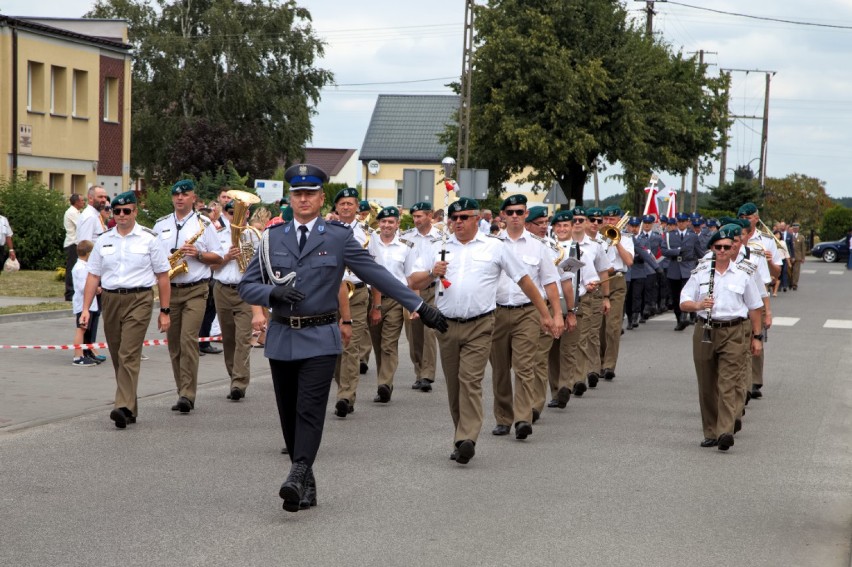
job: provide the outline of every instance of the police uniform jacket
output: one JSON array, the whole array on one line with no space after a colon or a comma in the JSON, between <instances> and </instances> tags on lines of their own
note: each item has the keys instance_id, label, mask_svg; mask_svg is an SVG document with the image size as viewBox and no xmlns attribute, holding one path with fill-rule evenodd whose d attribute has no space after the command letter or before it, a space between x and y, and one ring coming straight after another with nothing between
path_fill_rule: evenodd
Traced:
<instances>
[{"instance_id":1,"label":"police uniform jacket","mask_svg":"<svg viewBox=\"0 0 852 567\"><path fill-rule=\"evenodd\" d=\"M697 261L700 256L698 238L695 233L687 229L682 233L678 230L667 232L662 238L662 255L668 259L668 265L664 267L668 279L688 279L692 271L697 265Z\"/></svg>"},{"instance_id":2,"label":"police uniform jacket","mask_svg":"<svg viewBox=\"0 0 852 567\"><path fill-rule=\"evenodd\" d=\"M641 279L655 274L658 264L656 260L649 250L642 246L637 236L632 236L634 244L634 262L629 270L630 279Z\"/></svg>"},{"instance_id":3,"label":"police uniform jacket","mask_svg":"<svg viewBox=\"0 0 852 567\"><path fill-rule=\"evenodd\" d=\"M273 277L280 278L295 272L295 287L305 293L305 298L293 306L276 306L273 313L284 317L295 316L303 317L322 315L338 311L338 294L345 267L349 267L359 278L397 300L408 310L415 311L422 302L419 296L401 283L375 261L356 239L351 229L342 223L317 218L302 251L299 250L294 221L270 227L265 234L268 246L264 242L244 273L238 289L242 298L251 305L271 306L270 294L274 287L261 261L267 250ZM341 353L342 347L338 325L332 324L295 329L271 319L267 333L265 356L277 360L296 360Z\"/></svg>"}]
</instances>

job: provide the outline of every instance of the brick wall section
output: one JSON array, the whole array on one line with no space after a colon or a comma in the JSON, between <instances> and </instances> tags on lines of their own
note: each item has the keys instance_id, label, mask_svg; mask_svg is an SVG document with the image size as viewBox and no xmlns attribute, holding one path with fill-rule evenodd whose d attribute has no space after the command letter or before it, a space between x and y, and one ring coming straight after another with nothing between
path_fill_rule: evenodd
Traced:
<instances>
[{"instance_id":1,"label":"brick wall section","mask_svg":"<svg viewBox=\"0 0 852 567\"><path fill-rule=\"evenodd\" d=\"M100 60L99 87L99 148L98 169L97 173L101 175L122 176L123 154L123 128L125 128L123 111L124 105L124 60L101 55ZM119 91L118 96L118 123L104 122L104 86L106 77L118 78Z\"/></svg>"}]
</instances>

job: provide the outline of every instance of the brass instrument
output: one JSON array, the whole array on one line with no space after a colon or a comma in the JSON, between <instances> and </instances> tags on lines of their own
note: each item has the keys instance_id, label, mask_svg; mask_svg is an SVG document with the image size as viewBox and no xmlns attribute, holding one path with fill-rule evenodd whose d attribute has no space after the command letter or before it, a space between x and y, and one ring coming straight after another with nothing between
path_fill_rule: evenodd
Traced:
<instances>
[{"instance_id":1,"label":"brass instrument","mask_svg":"<svg viewBox=\"0 0 852 567\"><path fill-rule=\"evenodd\" d=\"M627 211L621 219L614 225L608 224L603 226L600 231L604 239L609 246L615 246L620 242L621 234L629 219L629 211Z\"/></svg>"},{"instance_id":2,"label":"brass instrument","mask_svg":"<svg viewBox=\"0 0 852 567\"><path fill-rule=\"evenodd\" d=\"M777 247L784 258L785 259L789 259L789 253L778 237L775 236L773 232L769 230L769 229L762 220L758 218L757 232L768 238L772 238L775 242Z\"/></svg>"},{"instance_id":3,"label":"brass instrument","mask_svg":"<svg viewBox=\"0 0 852 567\"><path fill-rule=\"evenodd\" d=\"M178 247L168 258L171 267L168 274L170 280L181 274L188 273L189 269L186 261L184 252ZM202 236L208 225L206 222L199 217L199 223L201 227L199 231L191 237L185 241L183 245L192 245Z\"/></svg>"},{"instance_id":4,"label":"brass instrument","mask_svg":"<svg viewBox=\"0 0 852 567\"><path fill-rule=\"evenodd\" d=\"M247 223L246 219L250 206L259 203L261 199L256 195L242 190L230 190L225 193L234 201L234 208L231 225L231 246L240 248L240 254L236 259L240 273L244 273L255 253L254 241L260 241L261 232Z\"/></svg>"},{"instance_id":5,"label":"brass instrument","mask_svg":"<svg viewBox=\"0 0 852 567\"><path fill-rule=\"evenodd\" d=\"M554 261L555 266L559 266L562 262L565 255L565 249L555 240L551 240L549 243L551 247L557 255Z\"/></svg>"}]
</instances>

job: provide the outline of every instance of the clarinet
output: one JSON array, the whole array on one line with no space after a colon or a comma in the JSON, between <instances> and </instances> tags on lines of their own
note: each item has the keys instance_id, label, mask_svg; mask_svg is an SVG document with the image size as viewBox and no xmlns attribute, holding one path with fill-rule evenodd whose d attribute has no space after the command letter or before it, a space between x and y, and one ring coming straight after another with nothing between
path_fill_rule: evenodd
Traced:
<instances>
[{"instance_id":1,"label":"clarinet","mask_svg":"<svg viewBox=\"0 0 852 567\"><path fill-rule=\"evenodd\" d=\"M705 322L703 328L703 332L702 343L712 343L711 335L712 323L711 325L712 308L707 308ZM716 253L712 253L710 261L710 273L708 287L708 296L712 298L714 286L716 257Z\"/></svg>"}]
</instances>

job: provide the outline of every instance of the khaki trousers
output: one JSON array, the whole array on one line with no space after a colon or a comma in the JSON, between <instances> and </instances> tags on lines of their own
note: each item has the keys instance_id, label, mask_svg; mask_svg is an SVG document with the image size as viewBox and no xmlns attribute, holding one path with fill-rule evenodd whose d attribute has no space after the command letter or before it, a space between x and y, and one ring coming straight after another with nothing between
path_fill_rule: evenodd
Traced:
<instances>
[{"instance_id":1,"label":"khaki trousers","mask_svg":"<svg viewBox=\"0 0 852 567\"><path fill-rule=\"evenodd\" d=\"M532 406L534 401L536 376L535 368L540 322L539 314L533 305L514 309L496 307L490 354L494 398L493 409L496 424L509 426L520 421L532 422ZM514 371L515 380L513 396L512 372Z\"/></svg>"},{"instance_id":2,"label":"khaki trousers","mask_svg":"<svg viewBox=\"0 0 852 567\"><path fill-rule=\"evenodd\" d=\"M759 356L752 356L751 363L751 385L763 385L764 356L765 356L765 344ZM760 317L761 321L765 321L765 309L760 307Z\"/></svg>"},{"instance_id":3,"label":"khaki trousers","mask_svg":"<svg viewBox=\"0 0 852 567\"><path fill-rule=\"evenodd\" d=\"M369 329L373 348L375 352L377 376L377 384L393 387L393 379L399 363L398 342L402 331L404 314L402 305L389 297L382 297L382 318L378 325L371 325Z\"/></svg>"},{"instance_id":4,"label":"khaki trousers","mask_svg":"<svg viewBox=\"0 0 852 567\"><path fill-rule=\"evenodd\" d=\"M250 366L252 327L252 314L251 307L241 299L237 290L216 281L213 291L215 304L221 331L225 365L231 381L230 388L237 388L245 392L249 384L250 378Z\"/></svg>"},{"instance_id":5,"label":"khaki trousers","mask_svg":"<svg viewBox=\"0 0 852 567\"><path fill-rule=\"evenodd\" d=\"M205 312L209 286L204 282L191 287L180 288L172 286L170 304L171 312L170 316L171 324L167 332L168 346L174 376L179 397L184 397L194 402L196 395L198 374L199 352L198 336Z\"/></svg>"},{"instance_id":6,"label":"khaki trousers","mask_svg":"<svg viewBox=\"0 0 852 567\"><path fill-rule=\"evenodd\" d=\"M369 361L372 348L368 318L365 317L365 324L361 329L359 343L360 347L359 354L359 363L369 364ZM367 288L367 299L368 303L367 308L367 314L369 314L369 306L371 299L371 294L369 288ZM353 336L354 334L354 328L353 330Z\"/></svg>"},{"instance_id":7,"label":"khaki trousers","mask_svg":"<svg viewBox=\"0 0 852 567\"><path fill-rule=\"evenodd\" d=\"M549 377L549 361L550 353L554 344L554 337L541 330L539 322L539 334L535 364L535 374L533 408L541 414L546 403Z\"/></svg>"},{"instance_id":8,"label":"khaki trousers","mask_svg":"<svg viewBox=\"0 0 852 567\"><path fill-rule=\"evenodd\" d=\"M627 286L624 276L614 278L609 280L610 288L610 298L611 310L606 316L602 314L603 320L600 333L600 349L601 367L593 371L598 372L604 369L615 370L617 362L620 344L625 302L627 290Z\"/></svg>"},{"instance_id":9,"label":"khaki trousers","mask_svg":"<svg viewBox=\"0 0 852 567\"><path fill-rule=\"evenodd\" d=\"M437 344L435 331L425 326L419 318L413 320L408 317L404 317L404 327L409 346L409 355L414 367L415 381L426 379L434 382L436 371ZM434 306L435 293L436 285L420 292L421 297L424 302Z\"/></svg>"},{"instance_id":10,"label":"khaki trousers","mask_svg":"<svg viewBox=\"0 0 852 567\"><path fill-rule=\"evenodd\" d=\"M696 323L693 335L693 358L698 382L699 398L704 438L717 438L724 433L733 433L734 419L740 415L744 401L744 391L741 387L742 379L747 369L747 357L750 345L742 326L711 329L711 343L702 343L703 325Z\"/></svg>"},{"instance_id":11,"label":"khaki trousers","mask_svg":"<svg viewBox=\"0 0 852 567\"><path fill-rule=\"evenodd\" d=\"M603 294L599 288L593 293L588 293L583 297L582 306L583 316L582 327L578 317L578 327L581 331L580 344L584 359L581 365L584 379L589 373L600 373L601 369L600 344L600 330L603 323L603 314L602 310Z\"/></svg>"},{"instance_id":12,"label":"khaki trousers","mask_svg":"<svg viewBox=\"0 0 852 567\"><path fill-rule=\"evenodd\" d=\"M342 354L338 358L338 369L335 374L338 386L337 399L345 399L354 405L356 398L356 392L360 375L359 368L360 364L361 340L369 341L369 332L367 328L367 318L369 299L369 293L366 286L355 290L352 296L349 300L351 317L353 322L352 336L348 345L344 347Z\"/></svg>"},{"instance_id":13,"label":"khaki trousers","mask_svg":"<svg viewBox=\"0 0 852 567\"><path fill-rule=\"evenodd\" d=\"M558 355L558 373L550 377L551 392L553 399L560 388L565 387L572 389L575 383L585 382L586 375L585 371L586 359L581 346L583 335L583 328L588 325L589 316L587 312L587 305L584 298L582 306L576 316L578 326L571 332L563 333L558 342L559 346Z\"/></svg>"},{"instance_id":14,"label":"khaki trousers","mask_svg":"<svg viewBox=\"0 0 852 567\"><path fill-rule=\"evenodd\" d=\"M801 271L803 260L797 257L795 263L791 266L790 281L790 285L793 287L797 287Z\"/></svg>"},{"instance_id":15,"label":"khaki trousers","mask_svg":"<svg viewBox=\"0 0 852 567\"><path fill-rule=\"evenodd\" d=\"M152 316L153 300L153 291L149 291L127 294L105 293L101 295L101 306L103 327L114 369L116 382L115 408L126 407L134 416L138 416L137 393L143 343Z\"/></svg>"},{"instance_id":16,"label":"khaki trousers","mask_svg":"<svg viewBox=\"0 0 852 567\"><path fill-rule=\"evenodd\" d=\"M448 331L437 336L439 345L442 369L446 379L450 411L455 429L454 441L459 442L465 440L476 441L480 432L483 418L482 399L482 381L491 350L491 342L494 325L494 314L473 321L462 323L450 321Z\"/></svg>"}]
</instances>

